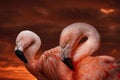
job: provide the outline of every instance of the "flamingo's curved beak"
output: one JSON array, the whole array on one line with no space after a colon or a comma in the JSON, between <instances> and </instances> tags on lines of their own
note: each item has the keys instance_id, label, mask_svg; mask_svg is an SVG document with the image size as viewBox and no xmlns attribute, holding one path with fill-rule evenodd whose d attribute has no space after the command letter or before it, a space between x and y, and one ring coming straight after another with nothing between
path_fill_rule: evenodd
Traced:
<instances>
[{"instance_id":1,"label":"flamingo's curved beak","mask_svg":"<svg viewBox=\"0 0 120 80\"><path fill-rule=\"evenodd\" d=\"M15 51L16 56L22 61L25 63L29 63L28 62L25 56L24 55L24 54L20 47L16 46Z\"/></svg>"},{"instance_id":2,"label":"flamingo's curved beak","mask_svg":"<svg viewBox=\"0 0 120 80\"><path fill-rule=\"evenodd\" d=\"M63 48L62 49L62 53L61 51L62 55L62 62L65 64L72 70L74 69L71 56L71 45L70 47L69 43Z\"/></svg>"}]
</instances>

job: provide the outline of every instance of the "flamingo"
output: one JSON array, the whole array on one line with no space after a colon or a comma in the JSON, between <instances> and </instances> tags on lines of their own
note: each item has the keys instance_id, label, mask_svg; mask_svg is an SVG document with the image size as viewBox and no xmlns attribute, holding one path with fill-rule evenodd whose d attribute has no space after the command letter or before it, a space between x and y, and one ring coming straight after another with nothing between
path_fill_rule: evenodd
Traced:
<instances>
[{"instance_id":1,"label":"flamingo","mask_svg":"<svg viewBox=\"0 0 120 80\"><path fill-rule=\"evenodd\" d=\"M35 58L34 58L41 45L41 40L39 36L35 33L31 31L27 30L23 31L19 33L16 39L16 43L15 52L18 58L19 58L24 62L25 66L29 72L35 76L38 80L120 80L120 62L119 60L112 57L103 55L104 56L97 56L93 57L92 54L93 53L99 48L100 44L100 36L96 29L91 25L86 23L78 22L79 23L75 23L71 24L64 28L62 32L61 31L59 46L56 47L46 51L42 54L41 54L40 58L36 60Z\"/></svg>"},{"instance_id":2,"label":"flamingo","mask_svg":"<svg viewBox=\"0 0 120 80\"><path fill-rule=\"evenodd\" d=\"M60 50L61 50L59 46L56 47L44 52L37 61L35 58L35 55L39 49L41 45L41 40L39 36L35 33L29 30L23 30L25 31L21 31L18 35L16 39L16 41L15 52L18 58L24 62L25 66L29 72L35 76L38 80L58 80L58 77L56 76L57 70L57 66L60 60L61 55L60 54Z\"/></svg>"}]
</instances>

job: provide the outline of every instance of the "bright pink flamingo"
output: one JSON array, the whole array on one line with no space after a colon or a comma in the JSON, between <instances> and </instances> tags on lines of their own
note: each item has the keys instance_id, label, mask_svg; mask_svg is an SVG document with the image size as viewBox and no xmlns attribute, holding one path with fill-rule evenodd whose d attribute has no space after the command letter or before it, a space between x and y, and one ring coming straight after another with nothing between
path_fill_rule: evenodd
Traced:
<instances>
[{"instance_id":1,"label":"bright pink flamingo","mask_svg":"<svg viewBox=\"0 0 120 80\"><path fill-rule=\"evenodd\" d=\"M35 54L38 50L40 48L41 42L41 41L37 34L34 33L30 31L22 31L18 36L16 40L16 45L15 52L18 57L24 62L27 69L39 80L120 80L120 61L112 57L108 56L99 56L93 57L91 56L93 52L94 52L99 48L100 38L99 34L96 29L92 26L88 24L84 23L74 23L70 25L69 25L65 28L63 30L60 37L60 46L53 48L43 53L38 60L35 60L34 58Z\"/></svg>"}]
</instances>

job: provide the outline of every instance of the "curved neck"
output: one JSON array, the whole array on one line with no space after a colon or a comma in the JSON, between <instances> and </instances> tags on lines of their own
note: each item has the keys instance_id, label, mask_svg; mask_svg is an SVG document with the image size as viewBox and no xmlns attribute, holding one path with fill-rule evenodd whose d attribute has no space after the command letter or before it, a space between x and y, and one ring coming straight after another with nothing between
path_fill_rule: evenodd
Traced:
<instances>
[{"instance_id":1,"label":"curved neck","mask_svg":"<svg viewBox=\"0 0 120 80\"><path fill-rule=\"evenodd\" d=\"M88 39L84 42L80 44L78 42L76 43L77 45L75 52L72 53L74 53L73 60L74 61L78 61L84 58L85 57L89 56L99 48L100 39L100 35L99 34L95 28L90 26L91 27L87 26L89 27L81 27L83 28L80 27L78 36L76 37L80 39L76 39L78 40L81 40L81 35L82 33L82 37L87 37Z\"/></svg>"},{"instance_id":2,"label":"curved neck","mask_svg":"<svg viewBox=\"0 0 120 80\"><path fill-rule=\"evenodd\" d=\"M28 62L29 63L25 64L26 68L35 76L37 75L35 71L37 70L35 70L36 68L36 64L37 60L35 58L35 54L36 54L40 47L41 42L38 36L34 35L34 36L31 43L33 43L29 45L25 51L25 57L27 58Z\"/></svg>"},{"instance_id":3,"label":"curved neck","mask_svg":"<svg viewBox=\"0 0 120 80\"><path fill-rule=\"evenodd\" d=\"M29 72L35 76L36 76L36 71L35 73L36 69L35 71L36 67L36 64L35 55L37 51L36 51L35 47L35 43L29 47L25 52L25 57L27 58L28 62L29 63L25 64L25 66Z\"/></svg>"},{"instance_id":4,"label":"curved neck","mask_svg":"<svg viewBox=\"0 0 120 80\"><path fill-rule=\"evenodd\" d=\"M39 49L38 45L39 45L37 40L33 41L31 45L26 49L25 54L26 57L28 61L28 63L33 63L37 60L35 60L35 55Z\"/></svg>"}]
</instances>

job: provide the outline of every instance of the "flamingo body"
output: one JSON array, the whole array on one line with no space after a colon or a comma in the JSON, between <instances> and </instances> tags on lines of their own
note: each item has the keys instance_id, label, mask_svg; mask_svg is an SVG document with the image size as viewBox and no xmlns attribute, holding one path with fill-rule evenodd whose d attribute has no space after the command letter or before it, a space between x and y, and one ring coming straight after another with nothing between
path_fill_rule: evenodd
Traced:
<instances>
[{"instance_id":1,"label":"flamingo body","mask_svg":"<svg viewBox=\"0 0 120 80\"><path fill-rule=\"evenodd\" d=\"M118 75L120 74L120 72L118 70L120 69L119 65L120 66L116 61L117 60L115 60L110 57L106 56L105 55L103 59L103 56L97 57L89 57L91 56L85 58L78 64L77 68L79 74L80 73L79 75L82 76L82 75L84 76L80 79L83 80L118 80L120 79Z\"/></svg>"},{"instance_id":2,"label":"flamingo body","mask_svg":"<svg viewBox=\"0 0 120 80\"><path fill-rule=\"evenodd\" d=\"M95 57L89 56L87 57L82 60L76 65L75 66L75 70L73 71L69 70L71 69L66 68L64 64L61 63L61 64L59 72L60 73L59 76L59 80L120 80L120 62L115 60L115 59L111 57L105 56Z\"/></svg>"},{"instance_id":3,"label":"flamingo body","mask_svg":"<svg viewBox=\"0 0 120 80\"><path fill-rule=\"evenodd\" d=\"M100 38L99 34L96 29L92 26L88 24L84 23L75 23L66 27L62 32L60 38L60 45L56 47L44 52L37 60L34 58L36 53L39 49L41 44L41 41L38 35L31 31L22 31L17 37L16 41L16 45L15 50L17 55L25 64L25 66L29 72L35 76L38 80L120 80L120 61L112 57L108 56L98 56L92 57L91 54L97 50L99 46ZM87 37L87 39L86 40L82 42L80 41L83 37ZM74 67L72 68L68 67L70 66ZM66 61L63 60L68 60Z\"/></svg>"}]
</instances>

